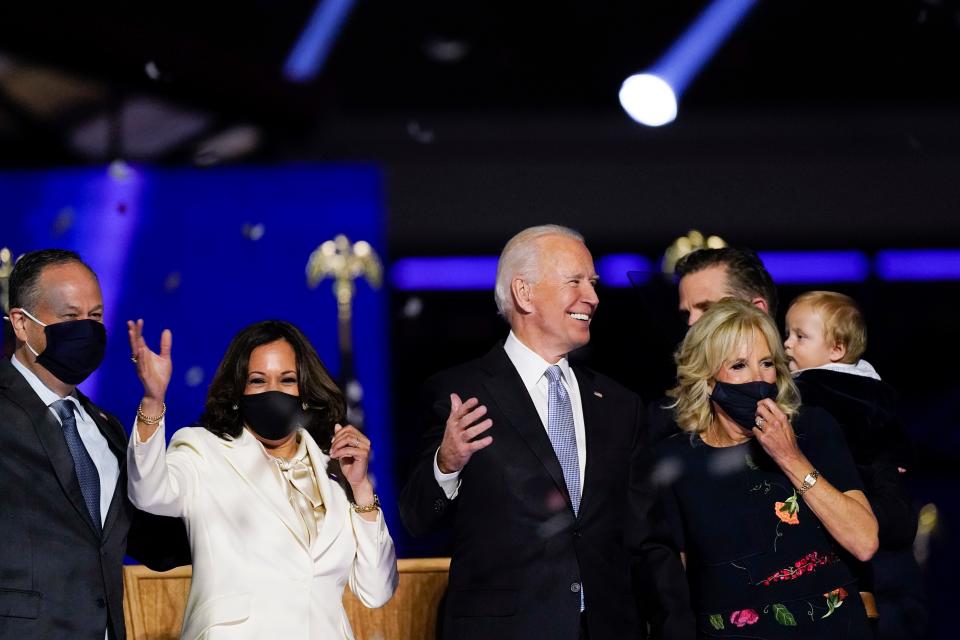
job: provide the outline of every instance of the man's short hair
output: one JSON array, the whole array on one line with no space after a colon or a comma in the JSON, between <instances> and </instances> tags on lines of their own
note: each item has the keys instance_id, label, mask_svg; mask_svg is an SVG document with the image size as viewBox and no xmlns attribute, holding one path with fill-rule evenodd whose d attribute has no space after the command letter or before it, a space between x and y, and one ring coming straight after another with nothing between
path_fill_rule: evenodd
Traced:
<instances>
[{"instance_id":1,"label":"man's short hair","mask_svg":"<svg viewBox=\"0 0 960 640\"><path fill-rule=\"evenodd\" d=\"M575 230L559 225L547 224L527 228L513 236L506 244L498 260L495 291L495 299L500 315L509 320L514 309L511 285L513 279L519 276L532 283L538 282L541 275L539 271L540 253L538 239L550 236L564 236L583 242L583 236Z\"/></svg>"},{"instance_id":2,"label":"man's short hair","mask_svg":"<svg viewBox=\"0 0 960 640\"><path fill-rule=\"evenodd\" d=\"M40 298L39 283L42 272L45 268L62 264L77 263L85 267L96 279L96 274L88 265L83 262L78 253L69 250L59 249L42 249L25 254L17 260L10 274L8 284L9 308L25 308L33 312Z\"/></svg>"},{"instance_id":3,"label":"man's short hair","mask_svg":"<svg viewBox=\"0 0 960 640\"><path fill-rule=\"evenodd\" d=\"M856 364L864 353L867 345L867 329L863 315L857 303L850 297L841 293L826 291L811 291L802 294L793 300L789 306L806 305L819 315L824 325L824 337L829 345L839 344L845 347L845 353L841 363Z\"/></svg>"},{"instance_id":4,"label":"man's short hair","mask_svg":"<svg viewBox=\"0 0 960 640\"><path fill-rule=\"evenodd\" d=\"M679 260L675 267L675 275L678 280L686 276L714 266L726 266L728 294L746 300L751 300L757 296L766 300L769 316L776 318L778 299L776 287L769 273L756 253L749 249L730 247L712 249L699 249L688 254Z\"/></svg>"}]
</instances>

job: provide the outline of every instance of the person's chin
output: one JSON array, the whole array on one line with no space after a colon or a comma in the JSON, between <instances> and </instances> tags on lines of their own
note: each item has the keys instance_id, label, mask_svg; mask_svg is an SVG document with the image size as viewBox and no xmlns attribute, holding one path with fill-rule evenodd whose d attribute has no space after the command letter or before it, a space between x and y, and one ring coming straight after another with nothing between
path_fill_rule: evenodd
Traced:
<instances>
[{"instance_id":1,"label":"person's chin","mask_svg":"<svg viewBox=\"0 0 960 640\"><path fill-rule=\"evenodd\" d=\"M790 371L794 373L800 370L800 368L797 364L792 358L788 360L788 367Z\"/></svg>"}]
</instances>

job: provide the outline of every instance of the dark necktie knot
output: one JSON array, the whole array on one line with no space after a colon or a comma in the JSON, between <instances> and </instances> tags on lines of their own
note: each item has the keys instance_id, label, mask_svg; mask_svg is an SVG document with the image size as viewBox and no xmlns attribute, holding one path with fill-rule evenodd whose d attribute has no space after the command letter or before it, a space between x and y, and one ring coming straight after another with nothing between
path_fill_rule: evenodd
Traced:
<instances>
[{"instance_id":1,"label":"dark necktie knot","mask_svg":"<svg viewBox=\"0 0 960 640\"><path fill-rule=\"evenodd\" d=\"M54 402L51 406L60 419L63 425L66 426L67 421L71 420L75 421L74 410L74 405L70 400L62 399Z\"/></svg>"}]
</instances>

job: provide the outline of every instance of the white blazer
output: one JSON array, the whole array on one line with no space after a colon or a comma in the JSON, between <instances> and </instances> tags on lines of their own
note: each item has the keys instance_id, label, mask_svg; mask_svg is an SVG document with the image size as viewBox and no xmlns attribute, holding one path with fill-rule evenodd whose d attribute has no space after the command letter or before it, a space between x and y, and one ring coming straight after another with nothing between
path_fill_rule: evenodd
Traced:
<instances>
[{"instance_id":1,"label":"white blazer","mask_svg":"<svg viewBox=\"0 0 960 640\"><path fill-rule=\"evenodd\" d=\"M200 427L184 428L175 433L165 456L163 423L147 442L141 443L135 429L128 448L129 498L136 507L151 513L182 518L186 524L193 556L193 575L181 636L185 640L228 638L235 640L268 638L354 640L342 603L343 586L348 583L354 594L368 607L380 607L390 599L399 581L393 543L381 513L375 522L367 522L354 513L342 488L328 477L325 469L329 457L322 453L310 435L302 429L326 510L318 536L310 549L285 494L277 464L272 464L261 444L246 430L235 440L227 441Z\"/></svg>"}]
</instances>

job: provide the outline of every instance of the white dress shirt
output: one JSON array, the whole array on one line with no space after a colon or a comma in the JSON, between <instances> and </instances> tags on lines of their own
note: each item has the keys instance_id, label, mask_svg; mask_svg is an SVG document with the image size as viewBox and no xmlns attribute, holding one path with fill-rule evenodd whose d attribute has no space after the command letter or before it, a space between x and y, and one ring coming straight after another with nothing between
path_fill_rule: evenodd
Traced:
<instances>
[{"instance_id":1,"label":"white dress shirt","mask_svg":"<svg viewBox=\"0 0 960 640\"><path fill-rule=\"evenodd\" d=\"M548 380L544 374L547 368L555 364L559 365L563 375L562 383L567 391L571 402L574 421L581 486L576 489L582 496L582 485L585 479L586 449L585 426L579 388L575 375L565 356L555 363L549 363L519 340L511 330L503 348L511 362L518 372L539 415L545 431L547 430L548 410ZM444 491L448 499L454 499L458 493L460 484L459 471L447 474L441 472L437 462L438 448L434 461L434 476L440 486Z\"/></svg>"},{"instance_id":2,"label":"white dress shirt","mask_svg":"<svg viewBox=\"0 0 960 640\"><path fill-rule=\"evenodd\" d=\"M115 490L119 475L119 463L115 454L111 451L107 440L91 417L87 413L76 396L72 395L62 398L43 384L41 380L17 359L15 354L11 359L11 363L21 374L58 422L62 425L60 418L51 405L58 400L65 399L73 403L75 407L77 427L80 437L98 472L100 489L100 506L101 526L104 525Z\"/></svg>"}]
</instances>

